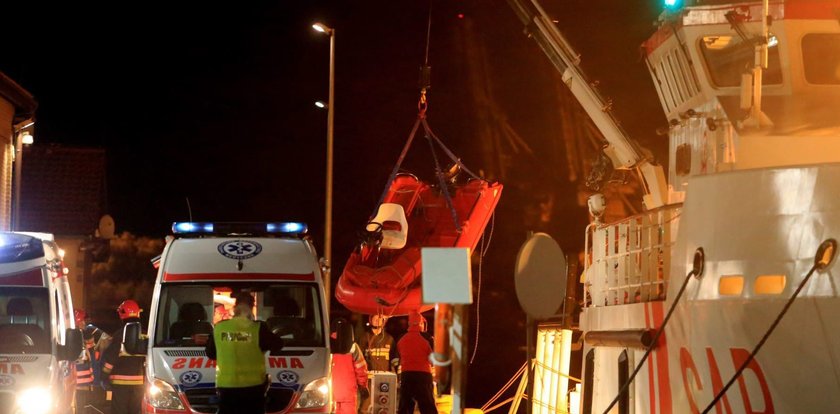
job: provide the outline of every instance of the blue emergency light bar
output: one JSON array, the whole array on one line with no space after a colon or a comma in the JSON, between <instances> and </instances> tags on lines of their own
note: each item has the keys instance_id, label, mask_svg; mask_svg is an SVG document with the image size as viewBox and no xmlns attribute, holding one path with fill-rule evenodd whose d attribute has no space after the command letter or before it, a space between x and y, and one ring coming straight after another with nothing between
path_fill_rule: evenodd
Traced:
<instances>
[{"instance_id":1,"label":"blue emergency light bar","mask_svg":"<svg viewBox=\"0 0 840 414\"><path fill-rule=\"evenodd\" d=\"M214 229L214 223L181 222L175 222L172 227L172 231L176 234L193 233L213 233Z\"/></svg>"},{"instance_id":2,"label":"blue emergency light bar","mask_svg":"<svg viewBox=\"0 0 840 414\"><path fill-rule=\"evenodd\" d=\"M195 235L202 234L283 234L299 235L308 233L308 227L305 223L297 222L246 223L233 223L229 222L219 223L197 222L175 222L172 226L172 233L182 235L191 234Z\"/></svg>"}]
</instances>

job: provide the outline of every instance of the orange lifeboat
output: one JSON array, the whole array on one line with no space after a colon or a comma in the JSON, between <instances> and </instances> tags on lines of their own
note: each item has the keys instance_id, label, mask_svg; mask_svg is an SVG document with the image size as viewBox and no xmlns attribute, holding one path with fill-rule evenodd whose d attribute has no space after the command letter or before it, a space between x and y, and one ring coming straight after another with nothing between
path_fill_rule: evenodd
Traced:
<instances>
[{"instance_id":1,"label":"orange lifeboat","mask_svg":"<svg viewBox=\"0 0 840 414\"><path fill-rule=\"evenodd\" d=\"M351 254L337 283L336 299L351 311L368 314L402 315L414 310L422 312L434 306L422 304L421 291L421 247L466 247L474 250L499 200L503 185L480 179L473 179L462 185L456 185L447 189L451 199L451 209L447 201L446 195L439 187L430 185L411 175L396 175L378 209L376 216L365 227L366 240Z\"/></svg>"}]
</instances>

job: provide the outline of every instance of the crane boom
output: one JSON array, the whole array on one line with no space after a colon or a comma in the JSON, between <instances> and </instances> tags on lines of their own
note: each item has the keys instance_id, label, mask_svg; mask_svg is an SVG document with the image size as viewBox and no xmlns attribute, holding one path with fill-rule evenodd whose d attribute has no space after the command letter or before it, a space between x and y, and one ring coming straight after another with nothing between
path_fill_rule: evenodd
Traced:
<instances>
[{"instance_id":1,"label":"crane boom","mask_svg":"<svg viewBox=\"0 0 840 414\"><path fill-rule=\"evenodd\" d=\"M611 112L610 107L580 69L579 64L580 58L539 4L537 0L507 0L525 26L526 33L535 40L561 75L562 79L606 140L607 144L603 149L604 154L608 157L615 169L635 169L642 179L645 193L644 202L646 208L655 208L665 204L666 192L665 176L661 166L654 164L643 153L636 141L630 138Z\"/></svg>"}]
</instances>

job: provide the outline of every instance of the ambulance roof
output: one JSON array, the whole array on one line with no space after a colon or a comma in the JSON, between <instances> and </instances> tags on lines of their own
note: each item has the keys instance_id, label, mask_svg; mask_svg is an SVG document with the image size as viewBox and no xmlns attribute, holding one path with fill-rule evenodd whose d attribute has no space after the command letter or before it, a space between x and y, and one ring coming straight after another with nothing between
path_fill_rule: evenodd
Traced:
<instances>
[{"instance_id":1,"label":"ambulance roof","mask_svg":"<svg viewBox=\"0 0 840 414\"><path fill-rule=\"evenodd\" d=\"M9 285L26 286L46 286L46 280L40 268L50 263L51 269L61 269L59 259L58 249L54 246L52 235L47 233L5 232L0 232L0 285L5 286Z\"/></svg>"},{"instance_id":2,"label":"ambulance roof","mask_svg":"<svg viewBox=\"0 0 840 414\"><path fill-rule=\"evenodd\" d=\"M178 282L204 280L288 280L315 281L319 268L316 255L309 242L305 239L281 237L220 236L197 238L179 238L172 241L168 247L162 262L162 282Z\"/></svg>"}]
</instances>

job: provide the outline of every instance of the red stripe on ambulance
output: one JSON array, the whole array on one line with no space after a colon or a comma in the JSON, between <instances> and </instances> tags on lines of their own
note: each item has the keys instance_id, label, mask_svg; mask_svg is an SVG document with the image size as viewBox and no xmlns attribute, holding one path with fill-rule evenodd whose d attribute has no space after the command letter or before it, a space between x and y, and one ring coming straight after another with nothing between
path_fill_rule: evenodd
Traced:
<instances>
[{"instance_id":1,"label":"red stripe on ambulance","mask_svg":"<svg viewBox=\"0 0 840 414\"><path fill-rule=\"evenodd\" d=\"M229 280L279 280L310 281L314 281L315 277L314 273L304 274L273 273L245 273L241 274L225 273L165 273L162 280L166 282L189 281Z\"/></svg>"},{"instance_id":2,"label":"red stripe on ambulance","mask_svg":"<svg viewBox=\"0 0 840 414\"><path fill-rule=\"evenodd\" d=\"M207 369L216 367L216 361L212 359L201 357L189 358L185 358L176 358L172 364L172 369L178 370L183 369L199 369L203 368ZM301 359L294 357L290 358L280 357L269 357L268 364L270 368L284 368L303 369L304 365Z\"/></svg>"},{"instance_id":3,"label":"red stripe on ambulance","mask_svg":"<svg viewBox=\"0 0 840 414\"><path fill-rule=\"evenodd\" d=\"M44 286L44 277L41 268L40 267L22 272L0 276L0 280L4 286L6 285L15 286Z\"/></svg>"}]
</instances>

